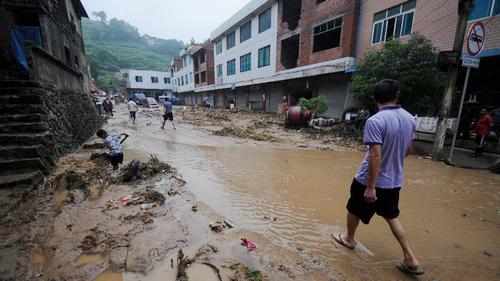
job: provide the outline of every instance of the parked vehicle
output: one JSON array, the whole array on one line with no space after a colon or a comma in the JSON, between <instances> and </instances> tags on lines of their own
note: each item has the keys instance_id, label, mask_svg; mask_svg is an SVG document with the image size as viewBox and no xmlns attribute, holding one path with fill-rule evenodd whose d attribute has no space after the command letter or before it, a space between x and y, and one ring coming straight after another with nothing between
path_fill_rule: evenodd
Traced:
<instances>
[{"instance_id":1,"label":"parked vehicle","mask_svg":"<svg viewBox=\"0 0 500 281\"><path fill-rule=\"evenodd\" d=\"M144 105L144 101L146 100L146 97L144 93L135 93L133 94L132 95L132 99L139 105Z\"/></svg>"},{"instance_id":2,"label":"parked vehicle","mask_svg":"<svg viewBox=\"0 0 500 281\"><path fill-rule=\"evenodd\" d=\"M163 95L158 97L159 99L159 103L162 104L165 102L166 98L169 98L167 96Z\"/></svg>"},{"instance_id":3,"label":"parked vehicle","mask_svg":"<svg viewBox=\"0 0 500 281\"><path fill-rule=\"evenodd\" d=\"M143 101L143 105L146 107L151 108L159 108L159 106L157 102L154 98L150 97L148 97Z\"/></svg>"}]
</instances>

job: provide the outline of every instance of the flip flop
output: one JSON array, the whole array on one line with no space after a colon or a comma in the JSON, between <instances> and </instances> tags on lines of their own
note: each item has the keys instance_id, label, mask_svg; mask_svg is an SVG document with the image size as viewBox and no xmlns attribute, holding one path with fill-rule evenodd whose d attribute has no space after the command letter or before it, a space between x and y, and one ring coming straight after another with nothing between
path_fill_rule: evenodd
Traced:
<instances>
[{"instance_id":1,"label":"flip flop","mask_svg":"<svg viewBox=\"0 0 500 281\"><path fill-rule=\"evenodd\" d=\"M424 268L423 270L420 266L418 267L412 267L407 265L403 262L400 264L395 266L399 269L404 273L410 275L421 275L425 273Z\"/></svg>"},{"instance_id":2,"label":"flip flop","mask_svg":"<svg viewBox=\"0 0 500 281\"><path fill-rule=\"evenodd\" d=\"M355 245L352 244L348 242L343 239L342 234L331 234L331 237L338 243L347 248L352 250L355 249Z\"/></svg>"}]
</instances>

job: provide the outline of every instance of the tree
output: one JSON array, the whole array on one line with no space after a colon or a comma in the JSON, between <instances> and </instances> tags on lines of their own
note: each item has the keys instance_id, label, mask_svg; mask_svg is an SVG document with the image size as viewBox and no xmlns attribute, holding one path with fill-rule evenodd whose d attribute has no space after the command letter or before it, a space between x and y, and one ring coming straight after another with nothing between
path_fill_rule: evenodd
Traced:
<instances>
[{"instance_id":1,"label":"tree","mask_svg":"<svg viewBox=\"0 0 500 281\"><path fill-rule=\"evenodd\" d=\"M444 74L440 72L437 66L437 61L438 53L430 41L418 33L414 33L408 40L404 42L398 39L392 39L385 43L382 49L367 52L361 60L357 71L355 72L349 85L349 91L355 98L359 107L367 106L371 108L375 107L372 97L373 86L377 82L383 79L393 79L398 81L401 89L400 102L405 109L414 114L435 116L439 110L440 104L441 94L444 88Z\"/></svg>"},{"instance_id":2,"label":"tree","mask_svg":"<svg viewBox=\"0 0 500 281\"><path fill-rule=\"evenodd\" d=\"M92 12L92 13L95 17L99 18L101 22L106 23L107 21L107 16L105 12L103 11L94 12L96 11Z\"/></svg>"},{"instance_id":3,"label":"tree","mask_svg":"<svg viewBox=\"0 0 500 281\"><path fill-rule=\"evenodd\" d=\"M311 111L314 117L316 117L328 111L328 101L326 97L324 96L319 96L310 99L302 98L299 99L298 105L304 107L305 107Z\"/></svg>"}]
</instances>

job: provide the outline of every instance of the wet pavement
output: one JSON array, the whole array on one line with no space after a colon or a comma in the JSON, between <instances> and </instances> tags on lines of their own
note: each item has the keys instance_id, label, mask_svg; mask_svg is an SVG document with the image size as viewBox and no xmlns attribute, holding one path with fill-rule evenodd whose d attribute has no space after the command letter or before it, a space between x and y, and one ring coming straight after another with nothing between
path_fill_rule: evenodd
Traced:
<instances>
[{"instance_id":1,"label":"wet pavement","mask_svg":"<svg viewBox=\"0 0 500 281\"><path fill-rule=\"evenodd\" d=\"M362 225L358 231L358 239L367 249L353 252L339 247L332 242L330 233L344 229L346 211L345 206L351 181L363 156L362 152L338 151L323 151L295 148L293 144L270 144L253 141L214 136L187 124L179 124L175 132L168 123L165 130L160 129L160 118L158 113L138 114L138 123L133 125L126 118L126 112L119 111L106 127L112 131L125 132L131 135L125 143L125 160L139 159L144 161L152 154L175 167L186 181L188 190L193 193L196 199L219 215L235 223L239 228L252 233L270 249L274 247L307 254L307 261L321 269L332 267L339 269L343 272L342 276L332 280L367 280L359 272L370 269L372 280L414 280L401 274L394 266L401 258L400 249L385 222L379 217L374 218L369 226ZM406 228L411 244L427 272L422 280L498 280L500 273L500 177L486 171L470 170L452 167L415 156L409 156L406 166L406 184L402 191L400 203L401 214L400 218Z\"/></svg>"}]
</instances>

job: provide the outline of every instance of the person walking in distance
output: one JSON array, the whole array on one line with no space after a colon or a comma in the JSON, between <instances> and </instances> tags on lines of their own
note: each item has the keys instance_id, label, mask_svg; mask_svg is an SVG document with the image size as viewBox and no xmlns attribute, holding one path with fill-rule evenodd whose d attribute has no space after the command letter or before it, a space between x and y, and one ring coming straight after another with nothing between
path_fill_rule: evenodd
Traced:
<instances>
[{"instance_id":1,"label":"person walking in distance","mask_svg":"<svg viewBox=\"0 0 500 281\"><path fill-rule=\"evenodd\" d=\"M108 107L109 115L112 116L113 116L113 103L111 99L112 98L108 98Z\"/></svg>"},{"instance_id":2,"label":"person walking in distance","mask_svg":"<svg viewBox=\"0 0 500 281\"><path fill-rule=\"evenodd\" d=\"M170 102L168 98L166 98L164 103L164 107L163 122L161 129L164 129L165 123L169 119L171 123L175 131L175 129L176 129L173 117L173 106L171 102Z\"/></svg>"},{"instance_id":3,"label":"person walking in distance","mask_svg":"<svg viewBox=\"0 0 500 281\"><path fill-rule=\"evenodd\" d=\"M132 118L133 124L135 124L136 118L136 114L138 110L138 107L136 102L131 98L130 98L128 103L127 105L129 112L131 120Z\"/></svg>"},{"instance_id":4,"label":"person walking in distance","mask_svg":"<svg viewBox=\"0 0 500 281\"><path fill-rule=\"evenodd\" d=\"M411 152L411 143L415 136L415 118L397 104L400 92L398 83L393 80L383 80L375 84L373 97L379 109L378 113L369 118L366 122L364 130L364 143L368 146L368 150L353 180L350 190L350 197L347 204L347 234L332 234L333 238L340 244L350 249L354 249L356 245L355 235L360 219L364 224L368 224L375 213L384 218L388 224L393 234L403 250L404 259L397 267L402 271L411 275L419 275L425 273L412 250L408 241L402 224L398 219L399 213L398 204L400 191L403 185L404 178L403 173L403 165L405 157Z\"/></svg>"}]
</instances>

